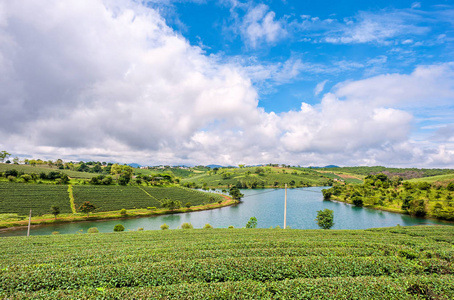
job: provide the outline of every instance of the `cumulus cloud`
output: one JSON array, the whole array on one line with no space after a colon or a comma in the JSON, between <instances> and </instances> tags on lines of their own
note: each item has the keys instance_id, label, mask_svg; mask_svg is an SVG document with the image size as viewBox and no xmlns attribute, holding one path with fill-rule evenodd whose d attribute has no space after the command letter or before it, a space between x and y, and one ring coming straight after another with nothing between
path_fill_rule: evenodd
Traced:
<instances>
[{"instance_id":1,"label":"cumulus cloud","mask_svg":"<svg viewBox=\"0 0 454 300\"><path fill-rule=\"evenodd\" d=\"M242 3L238 1L232 0L230 1L226 1L226 3L230 8L231 13L234 23L231 29L241 36L247 46L252 48L256 48L264 44L268 45L272 45L286 37L288 33L286 27L287 23L286 20L276 20L276 15L274 11L270 10L269 6L264 4ZM245 13L240 17L238 10Z\"/></svg>"},{"instance_id":2,"label":"cumulus cloud","mask_svg":"<svg viewBox=\"0 0 454 300\"><path fill-rule=\"evenodd\" d=\"M445 105L453 97L454 65L422 66L409 75L396 74L382 75L363 80L339 84L332 92L325 94L319 104L302 103L300 110L281 113L266 112L258 106L258 96L249 67L212 55L207 55L199 47L190 45L187 40L168 27L158 11L129 0L104 1L100 0L31 1L24 6L22 1L0 2L0 148L18 155L29 155L42 158L90 159L153 164L263 163L274 162L307 165L335 163L344 165L410 161L419 165L454 163L452 148L427 145L422 149L410 139L414 119L413 114L404 108L411 103L436 106ZM273 77L276 82L283 82L298 74L305 65L297 59L282 64L265 77ZM273 41L274 15L264 7L250 16L248 23L269 26L267 36L257 37L256 41Z\"/></svg>"}]
</instances>

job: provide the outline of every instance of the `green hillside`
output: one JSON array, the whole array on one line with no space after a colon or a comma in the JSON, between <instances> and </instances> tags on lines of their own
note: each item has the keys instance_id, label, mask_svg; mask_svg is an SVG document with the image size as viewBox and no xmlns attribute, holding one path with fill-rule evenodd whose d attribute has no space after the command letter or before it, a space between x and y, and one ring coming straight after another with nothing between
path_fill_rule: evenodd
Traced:
<instances>
[{"instance_id":1,"label":"green hillside","mask_svg":"<svg viewBox=\"0 0 454 300\"><path fill-rule=\"evenodd\" d=\"M428 182L432 184L435 184L446 185L451 182L454 182L454 174L448 174L444 175L440 175L427 177L421 178L416 178L408 180L408 181L413 183L424 182Z\"/></svg>"},{"instance_id":2,"label":"green hillside","mask_svg":"<svg viewBox=\"0 0 454 300\"><path fill-rule=\"evenodd\" d=\"M22 164L18 165L12 164L0 163L0 172L5 172L5 171L14 169L18 171L18 172L22 172L26 174L30 174L33 173L38 174L42 172L47 173L51 171L57 171L66 174L72 178L89 179L95 176L98 176L99 174L85 172L81 172L64 169L59 169L55 167L51 167L40 165L42 166L34 166Z\"/></svg>"},{"instance_id":3,"label":"green hillside","mask_svg":"<svg viewBox=\"0 0 454 300\"><path fill-rule=\"evenodd\" d=\"M205 204L224 199L219 195L208 193L177 186L155 187L144 186L96 185L74 185L71 190L67 185L23 183L0 182L0 218L2 214L17 214L21 216L27 216L32 208L34 216L39 215L49 214L51 206L59 206L62 214L71 213L70 196L70 190L72 191L76 212L83 202L88 201L97 207L96 212L114 211L122 209L145 209L148 207L161 207L160 200L167 198L173 200L180 201L183 206L188 202L193 206Z\"/></svg>"},{"instance_id":4,"label":"green hillside","mask_svg":"<svg viewBox=\"0 0 454 300\"><path fill-rule=\"evenodd\" d=\"M1 238L0 246L0 298L11 299L151 299L428 299L454 299L454 226L420 226L415 227L400 227L366 230L291 230L269 229L213 229L128 232L121 233L42 236Z\"/></svg>"},{"instance_id":5,"label":"green hillside","mask_svg":"<svg viewBox=\"0 0 454 300\"><path fill-rule=\"evenodd\" d=\"M328 168L322 168L317 170L339 173L347 173L359 175L364 176L370 175L374 175L379 173L383 173L390 177L396 176L400 176L404 179L420 178L440 175L453 174L454 176L454 169L429 169L407 168L392 168L381 166L359 166L357 167L350 167Z\"/></svg>"},{"instance_id":6,"label":"green hillside","mask_svg":"<svg viewBox=\"0 0 454 300\"><path fill-rule=\"evenodd\" d=\"M262 167L226 168L222 168L216 171L214 170L206 171L181 180L182 185L205 187L220 188L228 187L234 185L240 188L253 188L282 187L287 183L289 187L322 186L330 184L334 178L341 178L331 174L326 175L310 169L302 168L286 168L266 166Z\"/></svg>"}]
</instances>

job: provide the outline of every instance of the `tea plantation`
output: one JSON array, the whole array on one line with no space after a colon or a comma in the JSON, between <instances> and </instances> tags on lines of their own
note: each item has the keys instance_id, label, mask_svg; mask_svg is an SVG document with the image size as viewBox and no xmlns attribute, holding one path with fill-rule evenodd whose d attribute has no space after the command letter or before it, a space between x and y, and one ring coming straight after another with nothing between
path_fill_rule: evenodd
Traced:
<instances>
[{"instance_id":1,"label":"tea plantation","mask_svg":"<svg viewBox=\"0 0 454 300\"><path fill-rule=\"evenodd\" d=\"M293 230L271 229L206 229L126 232L122 233L62 235L2 238L0 244L0 298L11 299L146 299L367 299L454 299L454 226L418 226L360 230Z\"/></svg>"}]
</instances>

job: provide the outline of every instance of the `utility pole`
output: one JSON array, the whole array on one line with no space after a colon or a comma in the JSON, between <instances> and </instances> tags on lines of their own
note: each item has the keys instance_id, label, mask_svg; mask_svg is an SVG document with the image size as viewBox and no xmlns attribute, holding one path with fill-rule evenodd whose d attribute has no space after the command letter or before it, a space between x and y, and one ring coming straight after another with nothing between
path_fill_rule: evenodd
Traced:
<instances>
[{"instance_id":1,"label":"utility pole","mask_svg":"<svg viewBox=\"0 0 454 300\"><path fill-rule=\"evenodd\" d=\"M286 229L286 222L287 206L287 184L285 184L285 202L284 217L284 227L282 228Z\"/></svg>"},{"instance_id":2,"label":"utility pole","mask_svg":"<svg viewBox=\"0 0 454 300\"><path fill-rule=\"evenodd\" d=\"M27 238L30 234L30 226L31 222L32 210L30 209L29 219L28 223Z\"/></svg>"}]
</instances>

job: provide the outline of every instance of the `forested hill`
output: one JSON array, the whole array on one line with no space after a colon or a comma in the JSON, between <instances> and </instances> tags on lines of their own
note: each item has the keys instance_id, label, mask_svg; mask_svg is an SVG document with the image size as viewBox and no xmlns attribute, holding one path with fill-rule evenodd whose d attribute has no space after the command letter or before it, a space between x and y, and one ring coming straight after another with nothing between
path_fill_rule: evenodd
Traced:
<instances>
[{"instance_id":1,"label":"forested hill","mask_svg":"<svg viewBox=\"0 0 454 300\"><path fill-rule=\"evenodd\" d=\"M325 171L337 173L347 173L361 175L361 176L374 175L382 173L390 177L395 176L399 176L404 179L420 178L441 175L454 174L454 169L429 169L407 168L392 168L381 166L359 166L355 167L341 167L333 169L331 168L322 168L318 170Z\"/></svg>"}]
</instances>

